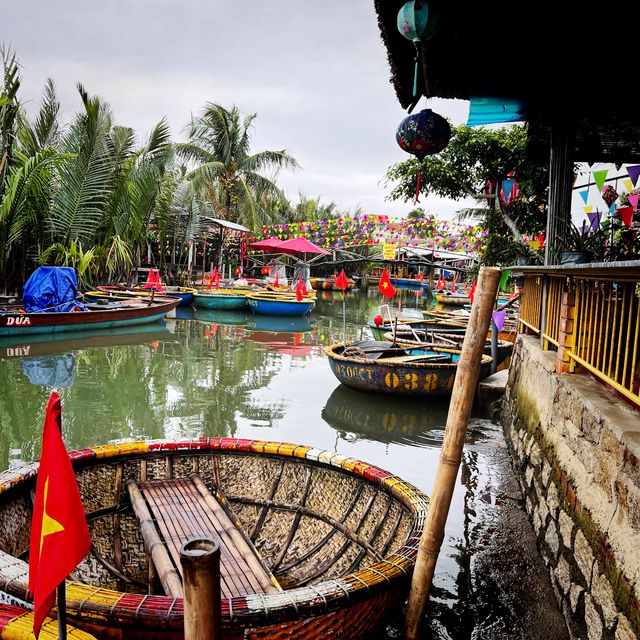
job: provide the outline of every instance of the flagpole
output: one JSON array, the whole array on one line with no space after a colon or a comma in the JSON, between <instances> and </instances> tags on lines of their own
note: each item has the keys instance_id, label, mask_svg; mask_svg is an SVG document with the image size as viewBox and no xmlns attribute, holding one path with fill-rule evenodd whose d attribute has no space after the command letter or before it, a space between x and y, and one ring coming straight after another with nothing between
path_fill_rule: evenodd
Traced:
<instances>
[{"instance_id":1,"label":"flagpole","mask_svg":"<svg viewBox=\"0 0 640 640\"><path fill-rule=\"evenodd\" d=\"M67 640L67 625L66 620L67 616L66 607L66 587L64 579L57 587L57 598L58 620L58 640Z\"/></svg>"},{"instance_id":2,"label":"flagpole","mask_svg":"<svg viewBox=\"0 0 640 640\"><path fill-rule=\"evenodd\" d=\"M347 343L346 332L346 290L345 290L341 293L343 293L343 327L343 343L346 347Z\"/></svg>"}]
</instances>

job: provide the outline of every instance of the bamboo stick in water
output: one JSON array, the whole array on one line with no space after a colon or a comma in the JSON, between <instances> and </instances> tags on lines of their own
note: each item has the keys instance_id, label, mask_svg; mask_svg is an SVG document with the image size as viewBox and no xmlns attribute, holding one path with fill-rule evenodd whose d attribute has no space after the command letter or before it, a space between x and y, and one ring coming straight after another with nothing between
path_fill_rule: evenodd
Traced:
<instances>
[{"instance_id":1,"label":"bamboo stick in water","mask_svg":"<svg viewBox=\"0 0 640 640\"><path fill-rule=\"evenodd\" d=\"M424 528L420 542L416 564L413 575L406 618L406 636L408 640L417 640L422 622L444 533L446 522L463 450L467 427L473 403L481 365L481 359L496 298L501 272L499 268L485 267L480 271L476 293L457 369L441 452Z\"/></svg>"}]
</instances>

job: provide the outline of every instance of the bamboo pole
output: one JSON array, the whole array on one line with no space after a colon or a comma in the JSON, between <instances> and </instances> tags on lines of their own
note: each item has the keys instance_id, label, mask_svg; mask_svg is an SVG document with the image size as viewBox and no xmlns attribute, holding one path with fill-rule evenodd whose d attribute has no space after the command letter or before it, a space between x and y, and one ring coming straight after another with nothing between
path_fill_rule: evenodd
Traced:
<instances>
[{"instance_id":1,"label":"bamboo pole","mask_svg":"<svg viewBox=\"0 0 640 640\"><path fill-rule=\"evenodd\" d=\"M180 555L184 579L184 640L222 640L221 594L220 587L220 551L219 544L215 539L203 537L198 539L193 539L184 544L180 550Z\"/></svg>"},{"instance_id":2,"label":"bamboo pole","mask_svg":"<svg viewBox=\"0 0 640 640\"><path fill-rule=\"evenodd\" d=\"M485 267L480 270L477 289L459 361L451 399L440 457L413 576L406 618L406 636L408 640L417 640L427 603L437 560L444 534L444 530L462 454L466 432L480 371L481 359L496 298L501 272L499 268Z\"/></svg>"}]
</instances>

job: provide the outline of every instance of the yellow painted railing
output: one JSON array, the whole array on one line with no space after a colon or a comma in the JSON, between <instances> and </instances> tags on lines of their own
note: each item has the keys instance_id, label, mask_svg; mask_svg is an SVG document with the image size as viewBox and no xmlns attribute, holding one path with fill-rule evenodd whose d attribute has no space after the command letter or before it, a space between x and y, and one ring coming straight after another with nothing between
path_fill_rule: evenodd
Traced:
<instances>
[{"instance_id":1,"label":"yellow painted railing","mask_svg":"<svg viewBox=\"0 0 640 640\"><path fill-rule=\"evenodd\" d=\"M613 265L583 265L572 267L527 268L524 272L519 330L541 334L542 349L557 350L563 371L589 372L634 403L640 406L640 263L634 268L635 263L617 263Z\"/></svg>"}]
</instances>

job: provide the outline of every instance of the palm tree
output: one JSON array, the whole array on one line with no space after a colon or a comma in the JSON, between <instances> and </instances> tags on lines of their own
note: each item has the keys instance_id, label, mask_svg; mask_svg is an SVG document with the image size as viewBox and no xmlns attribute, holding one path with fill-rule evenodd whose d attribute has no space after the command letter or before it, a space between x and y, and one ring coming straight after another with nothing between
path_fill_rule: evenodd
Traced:
<instances>
[{"instance_id":1,"label":"palm tree","mask_svg":"<svg viewBox=\"0 0 640 640\"><path fill-rule=\"evenodd\" d=\"M270 218L261 205L266 193L278 198L284 197L274 181L281 169L295 169L299 166L296 160L284 150L251 153L250 147L251 129L257 114L250 114L242 118L237 106L233 106L230 110L216 104L208 103L200 117L192 119L188 134L188 142L175 145L180 156L197 166L187 176L198 190L206 196L218 216L227 220L242 223L255 230ZM270 178L262 174L271 171Z\"/></svg>"}]
</instances>

